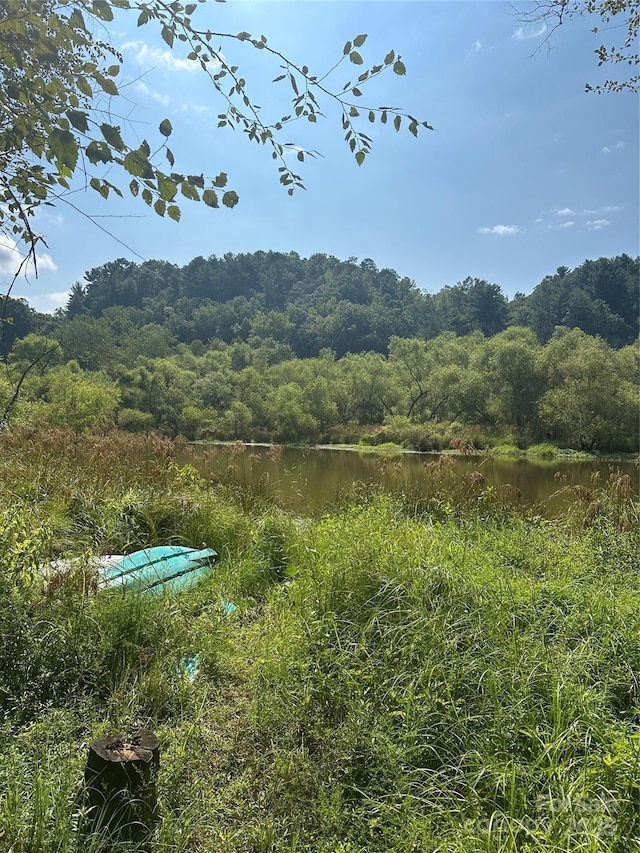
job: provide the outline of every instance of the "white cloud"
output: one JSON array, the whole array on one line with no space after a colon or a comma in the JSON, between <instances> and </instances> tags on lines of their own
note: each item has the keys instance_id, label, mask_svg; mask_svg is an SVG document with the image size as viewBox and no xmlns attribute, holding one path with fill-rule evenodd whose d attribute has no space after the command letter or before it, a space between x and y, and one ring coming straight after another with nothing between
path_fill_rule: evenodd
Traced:
<instances>
[{"instance_id":1,"label":"white cloud","mask_svg":"<svg viewBox=\"0 0 640 853\"><path fill-rule=\"evenodd\" d=\"M472 48L473 52L478 52L482 49L482 45L480 41L476 40L473 44Z\"/></svg>"},{"instance_id":2,"label":"white cloud","mask_svg":"<svg viewBox=\"0 0 640 853\"><path fill-rule=\"evenodd\" d=\"M625 141L617 141L613 146L609 147L605 145L602 149L601 149L603 153L608 154L612 152L612 151L621 150L625 147Z\"/></svg>"},{"instance_id":3,"label":"white cloud","mask_svg":"<svg viewBox=\"0 0 640 853\"><path fill-rule=\"evenodd\" d=\"M556 216L569 216L573 217L578 216L598 216L604 214L608 214L622 210L620 206L607 205L596 209L585 209L577 211L567 207L565 208L554 210Z\"/></svg>"},{"instance_id":4,"label":"white cloud","mask_svg":"<svg viewBox=\"0 0 640 853\"><path fill-rule=\"evenodd\" d=\"M575 225L576 224L575 220L569 220L563 222L558 226L561 228L569 228Z\"/></svg>"},{"instance_id":5,"label":"white cloud","mask_svg":"<svg viewBox=\"0 0 640 853\"><path fill-rule=\"evenodd\" d=\"M604 227L610 224L609 220L603 219L599 219L595 220L590 220L586 222L587 227L591 230L599 230Z\"/></svg>"},{"instance_id":6,"label":"white cloud","mask_svg":"<svg viewBox=\"0 0 640 853\"><path fill-rule=\"evenodd\" d=\"M147 68L154 67L161 67L172 73L184 72L189 73L195 71L200 68L199 62L183 58L179 58L170 50L156 47L152 48L142 41L135 40L124 43L121 48L122 52L129 51L135 52L135 58L139 65Z\"/></svg>"},{"instance_id":7,"label":"white cloud","mask_svg":"<svg viewBox=\"0 0 640 853\"><path fill-rule=\"evenodd\" d=\"M25 256L18 248L17 243L9 235L0 235L0 274L6 275L12 277L16 275ZM37 253L37 271L41 272L46 270L55 271L57 267L49 253ZM30 260L22 272L23 276L34 274L34 269L33 264Z\"/></svg>"},{"instance_id":8,"label":"white cloud","mask_svg":"<svg viewBox=\"0 0 640 853\"><path fill-rule=\"evenodd\" d=\"M520 227L513 225L507 225L500 224L490 227L482 227L478 229L479 233L486 234L493 234L501 236L511 235L520 232Z\"/></svg>"},{"instance_id":9,"label":"white cloud","mask_svg":"<svg viewBox=\"0 0 640 853\"><path fill-rule=\"evenodd\" d=\"M209 106L201 104L187 104L183 104L174 111L177 113L194 113L198 115L206 114L211 112L211 108Z\"/></svg>"},{"instance_id":10,"label":"white cloud","mask_svg":"<svg viewBox=\"0 0 640 853\"><path fill-rule=\"evenodd\" d=\"M65 307L68 301L70 294L69 290L57 291L44 294L37 296L29 297L29 301L37 311L44 313L53 313L59 308Z\"/></svg>"},{"instance_id":11,"label":"white cloud","mask_svg":"<svg viewBox=\"0 0 640 853\"><path fill-rule=\"evenodd\" d=\"M134 91L147 97L159 103L164 106L168 106L170 102L170 98L166 95L150 87L142 81L137 81L133 86Z\"/></svg>"},{"instance_id":12,"label":"white cloud","mask_svg":"<svg viewBox=\"0 0 640 853\"><path fill-rule=\"evenodd\" d=\"M539 217L534 220L535 223L538 224L544 222L544 219Z\"/></svg>"},{"instance_id":13,"label":"white cloud","mask_svg":"<svg viewBox=\"0 0 640 853\"><path fill-rule=\"evenodd\" d=\"M520 27L513 33L512 38L521 41L536 38L542 36L547 31L547 27L545 23L542 23L538 28L534 28L533 25L529 27Z\"/></svg>"}]
</instances>

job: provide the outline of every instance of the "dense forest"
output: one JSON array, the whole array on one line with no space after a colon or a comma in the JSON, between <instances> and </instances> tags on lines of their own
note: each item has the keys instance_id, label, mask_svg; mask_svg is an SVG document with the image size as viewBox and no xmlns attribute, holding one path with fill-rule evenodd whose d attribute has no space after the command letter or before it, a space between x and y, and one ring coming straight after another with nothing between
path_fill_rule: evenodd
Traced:
<instances>
[{"instance_id":1,"label":"dense forest","mask_svg":"<svg viewBox=\"0 0 640 853\"><path fill-rule=\"evenodd\" d=\"M529 294L507 299L499 286L474 277L430 295L391 269L378 269L373 261L259 252L197 259L181 268L160 260L137 264L121 259L92 270L73 287L66 307L54 316L37 314L22 300L8 299L2 328L6 367L0 382L0 414L21 381L20 396L10 415L14 420L86 430L116 424L126 429L201 438L307 441L393 442L421 449L468 445L483 447L504 443L523 447L541 441L582 450L638 450L638 260L625 255L585 262L572 271L562 266Z\"/></svg>"}]
</instances>

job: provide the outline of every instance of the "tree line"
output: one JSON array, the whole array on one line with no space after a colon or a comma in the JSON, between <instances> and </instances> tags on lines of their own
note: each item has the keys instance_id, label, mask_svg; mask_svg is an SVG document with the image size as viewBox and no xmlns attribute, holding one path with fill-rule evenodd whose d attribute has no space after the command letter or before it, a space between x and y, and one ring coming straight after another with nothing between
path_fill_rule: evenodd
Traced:
<instances>
[{"instance_id":1,"label":"tree line","mask_svg":"<svg viewBox=\"0 0 640 853\"><path fill-rule=\"evenodd\" d=\"M437 450L449 447L488 448L504 443L523 447L542 442L588 451L638 451L638 409L639 351L636 344L614 349L603 338L559 326L544 346L526 327L510 327L489 338L477 331L463 337L447 331L430 340L392 336L386 355L372 351L338 356L329 348L310 358L298 359L272 340L256 345L241 341L169 346L164 328L150 323L138 330L124 327L109 340L91 337L91 324L99 321L87 319L84 357L68 358L67 346L78 357L81 341L68 337L70 325L61 328L60 341L32 333L15 342L4 373L0 374L0 403L8 398L19 376L25 379L10 424L73 428L77 431L106 429L114 425L135 432L153 432L192 439L234 439L285 442L339 442L381 444L389 442L422 450ZM34 362L44 350L47 357Z\"/></svg>"},{"instance_id":2,"label":"tree line","mask_svg":"<svg viewBox=\"0 0 640 853\"><path fill-rule=\"evenodd\" d=\"M55 317L37 314L22 300L9 300L6 312L12 323L2 323L6 355L15 339L34 332L67 339L66 355L95 370L101 356L86 349L91 338L94 348L103 349L131 329L144 330L143 339L155 336L156 351L141 354L162 354L178 344L207 346L210 341L243 342L256 346L269 342L298 358L316 357L324 349L330 348L339 358L348 353L371 352L386 354L392 336L430 340L447 331L462 336L478 331L488 338L515 324L533 330L539 343L549 342L556 326L578 328L590 335L598 335L615 349L632 343L638 335L638 299L639 259L624 254L611 259L588 260L573 270L563 267L543 279L528 297L519 292L509 301L498 284L472 277L432 294L420 289L415 282L390 269L379 269L371 259L342 261L320 253L305 259L294 253L258 252L250 254L199 257L182 267L157 259L138 264L121 258L88 271L83 282L74 283L67 304Z\"/></svg>"}]
</instances>

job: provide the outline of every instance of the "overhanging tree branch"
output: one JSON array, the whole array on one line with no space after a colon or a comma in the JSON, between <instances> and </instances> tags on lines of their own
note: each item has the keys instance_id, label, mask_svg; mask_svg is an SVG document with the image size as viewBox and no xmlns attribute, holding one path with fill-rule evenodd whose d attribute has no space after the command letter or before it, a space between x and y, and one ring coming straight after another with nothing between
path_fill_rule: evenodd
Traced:
<instances>
[{"instance_id":1,"label":"overhanging tree branch","mask_svg":"<svg viewBox=\"0 0 640 853\"><path fill-rule=\"evenodd\" d=\"M600 20L604 26L597 25L592 28L593 34L620 28L626 30L623 40L616 45L609 47L603 44L594 50L600 67L607 64L636 68L640 63L640 55L638 51L638 39L640 27L640 0L535 0L531 8L525 10L511 6L517 19L523 26L544 23L546 27L545 38L535 52L549 44L553 34L559 27L573 18L591 16ZM599 93L628 91L635 92L640 91L640 74L629 73L626 78L606 80L603 84L593 85L585 83L585 91ZM612 21L617 22L609 27Z\"/></svg>"},{"instance_id":2,"label":"overhanging tree branch","mask_svg":"<svg viewBox=\"0 0 640 853\"><path fill-rule=\"evenodd\" d=\"M106 199L112 194L123 195L122 185L103 176L104 166L128 179L128 191L160 215L180 221L182 198L212 207L237 205L238 194L227 186L227 173L221 172L213 178L174 171L175 157L167 142L174 129L167 118L159 124L160 143L153 153L148 140L131 146L113 119L112 101L120 95L123 56L107 41L97 39L87 21L105 26L118 14L136 13L138 26L157 23L162 39L172 49L176 40L189 47L188 60L198 63L227 107L219 116L218 127L238 127L253 141L270 146L272 158L279 162L279 180L290 194L303 187L302 178L289 166L284 154L294 149L299 161L318 153L278 139L283 127L302 118L314 124L322 114L319 97L327 98L340 105L345 139L360 166L371 149L371 139L354 125L361 114L356 99L362 96L361 87L388 69L401 76L407 71L400 57L391 50L381 63L359 74L356 81L334 91L326 83L330 74L345 61L360 68L364 61L360 49L368 37L363 33L345 44L341 58L322 76L312 75L306 65L294 62L269 45L266 36L255 37L246 32L234 34L194 27L191 18L199 3L122 0L71 0L59 6L52 0L5 0L0 9L0 76L3 83L0 116L0 171L5 177L5 185L0 187L0 229L30 245L35 234L24 222L41 205L69 190L76 172L85 172L90 188ZM213 41L246 42L284 64L274 82L288 80L292 90L291 112L272 123L263 120L259 106L251 99L238 65L231 63L220 48L211 47ZM397 132L406 118L408 130L416 136L420 126L430 129L430 125L395 107L364 108L369 121L386 123L390 116Z\"/></svg>"}]
</instances>

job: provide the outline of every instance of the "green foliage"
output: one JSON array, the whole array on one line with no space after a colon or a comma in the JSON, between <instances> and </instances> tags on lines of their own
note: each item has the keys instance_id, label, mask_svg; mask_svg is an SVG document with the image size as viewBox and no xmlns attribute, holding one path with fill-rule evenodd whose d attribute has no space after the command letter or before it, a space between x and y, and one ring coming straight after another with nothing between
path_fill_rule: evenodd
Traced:
<instances>
[{"instance_id":1,"label":"green foliage","mask_svg":"<svg viewBox=\"0 0 640 853\"><path fill-rule=\"evenodd\" d=\"M533 329L540 343L548 342L556 326L579 327L589 335L599 335L615 348L633 344L638 332L638 260L625 255L588 261L571 271L564 267L538 284L529 296L517 295L510 304L498 286L473 278L433 295L420 291L415 283L389 269L378 270L371 259L343 261L321 254L303 260L296 253L260 252L195 259L181 269L167 262L149 261L139 265L122 259L87 272L87 285L75 285L64 315L67 321L84 312L99 320L122 305L128 314L111 313L113 325L132 355L143 352L141 339L135 334L123 335L122 322L131 322L138 331L147 324L161 325L181 342L189 344L194 340L249 341L255 349L270 340L292 348L297 357L312 357L329 348L337 355L375 351L386 354L390 337L432 339L447 331L463 336L476 332L491 338L511 324ZM69 342L63 341L66 352L74 337L69 329ZM80 340L83 326L77 326Z\"/></svg>"},{"instance_id":2,"label":"green foliage","mask_svg":"<svg viewBox=\"0 0 640 853\"><path fill-rule=\"evenodd\" d=\"M637 387L634 376L621 371L615 355L601 338L591 338L577 330L558 330L546 348L545 357L551 380L549 388L540 400L540 415L558 437L569 446L584 450L603 449L613 446L632 451L637 448ZM614 386L616 390L615 396L610 392Z\"/></svg>"},{"instance_id":3,"label":"green foliage","mask_svg":"<svg viewBox=\"0 0 640 853\"><path fill-rule=\"evenodd\" d=\"M366 260L359 264L319 255L303 260L294 254L258 253L196 260L183 269L156 261L138 266L122 259L89 272L87 286L75 288L67 316L51 323L57 337L29 334L15 342L9 357L8 386L0 388L3 409L13 409L12 423L45 423L82 430L101 428L114 421L133 432L155 431L173 437L301 443L387 443L418 450L485 448L507 443L524 450L528 445L549 442L564 447L598 452L633 451L638 448L637 386L640 375L637 343L615 350L604 338L557 326L548 342L541 344L531 328L513 325L486 338L479 329L462 337L448 330L424 340L417 335L432 297L421 295L413 283ZM592 294L605 292L613 279L626 281L637 262L625 257L587 264L572 273L565 269L540 285L543 292L562 295L565 279L587 277ZM611 288L609 299L626 317L632 303L618 299ZM414 331L407 335L387 334L398 326ZM349 352L373 344L378 351ZM19 380L21 400L11 402ZM459 291L487 288L478 282ZM62 356L72 360L61 370Z\"/></svg>"},{"instance_id":4,"label":"green foliage","mask_svg":"<svg viewBox=\"0 0 640 853\"><path fill-rule=\"evenodd\" d=\"M0 315L0 359L5 362L15 340L26 336L34 330L38 315L28 304L25 299L15 299L8 297L3 300Z\"/></svg>"},{"instance_id":5,"label":"green foliage","mask_svg":"<svg viewBox=\"0 0 640 853\"><path fill-rule=\"evenodd\" d=\"M318 836L331 833L350 849L407 850L518 849L499 845L502 835L535 840L535 850L574 849L581 843L605 850L609 831L617 831L622 850L634 834L633 800L622 765L636 766L637 752L627 734L635 687L627 693L623 659L612 665L607 644L622 631L623 658L629 663L638 651L627 616L632 601L618 602L588 544L562 536L552 544L544 527L514 524L506 527L427 527L402 519L393 503L383 499L324 519L308 534L300 574L284 594L272 595L269 627L260 647L262 663L254 683L256 724L274 771L267 801L270 808L307 813ZM624 752L619 774L600 775L609 762L613 742ZM595 800L610 804L592 811L599 816L590 824L578 821L581 805ZM278 771L282 753L299 755L296 769ZM563 816L550 816L549 800L562 801Z\"/></svg>"},{"instance_id":6,"label":"green foliage","mask_svg":"<svg viewBox=\"0 0 640 853\"><path fill-rule=\"evenodd\" d=\"M25 242L34 261L38 238L29 221L40 204L53 204L67 193L78 170L84 172L87 185L106 200L113 193L122 197L126 180L129 193L139 198L159 215L180 221L179 197L214 207L234 207L239 199L235 191L227 188L227 173L221 172L213 179L202 174L188 175L173 170L176 159L167 142L174 128L166 117L158 127L159 139L129 141L112 118L123 85L122 58L109 39L108 26L117 16L136 14L138 26L157 26L164 41L172 49L176 40L190 45L189 60L201 67L224 111L218 115L218 127L239 128L250 140L268 146L278 165L279 180L290 194L303 186L301 177L290 168L284 154L296 148L299 161L315 154L279 140L286 125L301 118L315 123L322 114L319 97L338 104L347 141L359 166L371 149L371 139L352 121L360 114L354 102L367 82L390 69L397 75L405 75L405 65L392 51L383 62L360 73L356 82L332 91L326 79L343 61L363 65L362 54L350 48L327 73L314 74L285 57L262 36L213 32L204 21L201 28L191 19L199 4L151 2L142 6L130 0L71 0L60 6L49 0L6 0L0 16L0 71L3 81L0 127L0 227ZM284 72L274 82L286 80L292 91L291 113L270 122L263 119L259 107L253 104L238 66L228 58L236 42L245 42L281 64ZM413 136L429 124L394 108L367 107L369 121L386 120L387 113L405 119ZM364 43L362 34L353 43ZM96 34L107 32L106 40Z\"/></svg>"},{"instance_id":7,"label":"green foliage","mask_svg":"<svg viewBox=\"0 0 640 853\"><path fill-rule=\"evenodd\" d=\"M321 518L295 518L270 505L242 510L241 492L259 488L257 467L228 472L226 482L208 481L197 472L183 443L117 433L106 436L17 431L0 434L0 496L3 502L0 570L0 840L8 850L107 853L97 841L78 839L75 829L87 743L110 732L148 725L161 739L161 770L157 786L163 818L148 851L202 850L325 853L498 850L632 850L638 835L637 665L640 653L640 603L637 587L638 504L628 479L612 468L609 479L577 494L567 514L550 521L506 509L479 484L455 479L445 461L425 478L437 497L417 504L396 476L396 494L364 495L328 509ZM212 545L222 560L198 587L180 595L148 598L122 592L98 593L86 560L93 552L135 548L145 541ZM74 568L51 572L48 561L64 552L80 557ZM234 601L239 612L225 616L221 601ZM238 446L237 459L257 466ZM196 671L189 676L185 664L197 657Z\"/></svg>"},{"instance_id":8,"label":"green foliage","mask_svg":"<svg viewBox=\"0 0 640 853\"><path fill-rule=\"evenodd\" d=\"M508 303L499 286L477 279L468 278L453 287L446 286L434 298L434 309L439 319L440 328L450 330L461 336L469 334L474 331L479 331L488 336L496 334L506 328L508 316Z\"/></svg>"},{"instance_id":9,"label":"green foliage","mask_svg":"<svg viewBox=\"0 0 640 853\"><path fill-rule=\"evenodd\" d=\"M590 335L599 335L612 346L618 347L631 343L637 338L639 309L637 284L639 273L638 260L623 254L613 259L600 258L594 261L587 261L572 271L560 266L555 275L545 277L528 298L524 298L520 307L527 319L526 324L533 329L541 342L546 342L552 337L555 326L576 327Z\"/></svg>"},{"instance_id":10,"label":"green foliage","mask_svg":"<svg viewBox=\"0 0 640 853\"><path fill-rule=\"evenodd\" d=\"M637 45L640 25L640 5L637 0L579 0L569 3L564 0L552 0L548 2L536 1L531 9L517 11L521 22L525 24L543 24L543 32L547 33L545 43L553 32L566 21L575 16L589 16L599 18L602 24L593 27L592 32L615 30L624 30L624 37L616 36L617 44L609 47L602 43L595 51L599 67L608 64L617 66L622 65L628 76L617 79L608 79L602 84L597 85L585 84L585 91L599 94L625 91L638 92L640 85L640 75L631 73L629 69L635 69L640 62ZM622 73L622 69L618 68L618 74Z\"/></svg>"}]
</instances>

